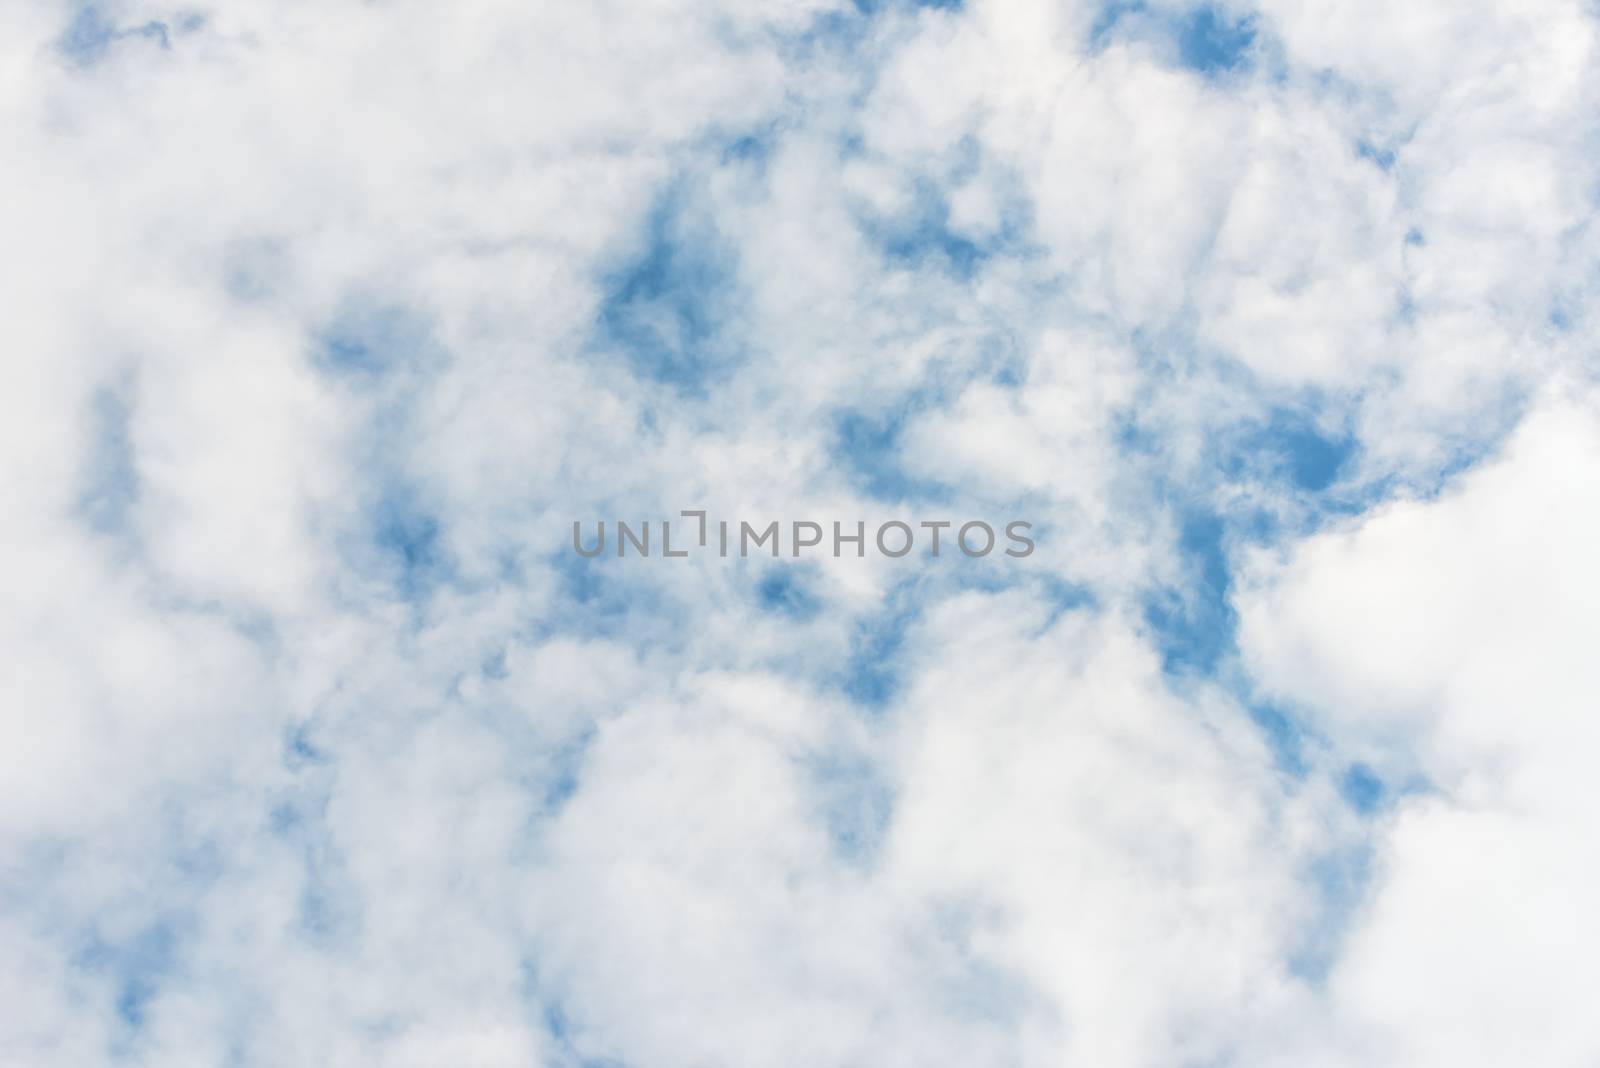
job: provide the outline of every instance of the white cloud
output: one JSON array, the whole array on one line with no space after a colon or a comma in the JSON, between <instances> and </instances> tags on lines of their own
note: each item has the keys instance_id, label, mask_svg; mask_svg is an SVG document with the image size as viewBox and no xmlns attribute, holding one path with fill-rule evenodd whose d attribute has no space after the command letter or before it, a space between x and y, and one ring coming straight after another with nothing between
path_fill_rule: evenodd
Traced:
<instances>
[{"instance_id":1,"label":"white cloud","mask_svg":"<svg viewBox=\"0 0 1600 1068\"><path fill-rule=\"evenodd\" d=\"M1595 933L1580 907L1595 879L1586 767L1599 440L1592 401L1593 16L1578 5L1227 6L1257 34L1247 63L1221 77L1183 68L1183 6L1162 3L1094 42L1094 4L514 4L13 5L0 12L0 290L8 295L0 369L0 984L2 1064L148 1063L676 1065L1358 1063L1582 1063L1600 1040L1584 1023ZM730 520L1033 519L1041 548L1026 561L573 561L571 520L657 520L700 506ZM1383 784L1372 812L1339 796L1354 761ZM1326 484L1294 475L1294 448L1336 457ZM1216 647L1202 665L1171 667L1188 627Z\"/></svg>"},{"instance_id":2,"label":"white cloud","mask_svg":"<svg viewBox=\"0 0 1600 1068\"><path fill-rule=\"evenodd\" d=\"M1590 547L1600 535L1600 515L1590 490L1600 469L1600 423L1591 397L1549 399L1528 418L1498 457L1434 500L1398 503L1348 529L1322 535L1262 569L1242 601L1244 652L1265 685L1309 709L1331 734L1368 749L1399 785L1420 776L1425 786L1399 799L1380 840L1372 886L1330 980L1330 1007L1350 1056L1399 1063L1494 1064L1526 1055L1551 1064L1582 1064L1600 1040L1584 1007L1600 936L1585 907L1600 879L1588 754L1597 740L1591 699L1597 685L1589 616L1600 582Z\"/></svg>"}]
</instances>

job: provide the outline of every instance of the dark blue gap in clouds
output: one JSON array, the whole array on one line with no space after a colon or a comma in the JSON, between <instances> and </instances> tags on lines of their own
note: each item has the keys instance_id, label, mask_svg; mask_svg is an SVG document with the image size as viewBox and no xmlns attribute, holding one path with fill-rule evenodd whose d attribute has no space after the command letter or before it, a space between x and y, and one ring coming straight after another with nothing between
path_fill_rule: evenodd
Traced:
<instances>
[{"instance_id":1,"label":"dark blue gap in clouds","mask_svg":"<svg viewBox=\"0 0 1600 1068\"><path fill-rule=\"evenodd\" d=\"M1347 432L1336 436L1327 435L1306 412L1280 407L1272 412L1266 425L1245 435L1240 449L1264 458L1269 472L1285 477L1299 490L1315 493L1326 489L1334 483L1357 447L1356 439Z\"/></svg>"},{"instance_id":2,"label":"dark blue gap in clouds","mask_svg":"<svg viewBox=\"0 0 1600 1068\"><path fill-rule=\"evenodd\" d=\"M1387 791L1383 782L1365 763L1357 762L1348 767L1340 781L1340 792L1344 799L1360 814L1367 815L1380 809L1387 798Z\"/></svg>"},{"instance_id":3,"label":"dark blue gap in clouds","mask_svg":"<svg viewBox=\"0 0 1600 1068\"><path fill-rule=\"evenodd\" d=\"M1100 51L1119 35L1154 38L1168 46L1177 65L1212 80L1249 68L1257 35L1257 24L1254 15L1235 18L1216 5L1202 4L1177 12L1152 8L1141 0L1111 0L1102 10L1091 29L1089 39L1090 51Z\"/></svg>"},{"instance_id":4,"label":"dark blue gap in clouds","mask_svg":"<svg viewBox=\"0 0 1600 1068\"><path fill-rule=\"evenodd\" d=\"M1221 430L1208 443L1193 487L1168 487L1179 529L1178 547L1185 573L1174 586L1151 591L1144 602L1144 618L1162 654L1164 668L1171 674L1212 674L1235 649L1237 618L1229 600L1233 583L1229 556L1237 544L1266 544L1330 516L1351 514L1373 498L1374 487L1339 487L1359 444L1349 431L1326 429L1327 419L1318 419L1321 403L1313 399L1299 405L1280 405L1255 418ZM1268 488L1273 496L1287 496L1297 510L1283 516L1255 506L1221 512L1204 503L1214 485L1253 485ZM1161 440L1130 416L1117 437L1122 448L1156 466L1165 463Z\"/></svg>"},{"instance_id":5,"label":"dark blue gap in clouds","mask_svg":"<svg viewBox=\"0 0 1600 1068\"><path fill-rule=\"evenodd\" d=\"M1224 655L1233 649L1237 619L1229 600L1231 577L1225 545L1227 529L1222 517L1195 509L1182 516L1179 546L1187 573L1183 587L1155 591L1145 598L1144 618L1162 654L1164 670L1171 674L1213 672Z\"/></svg>"},{"instance_id":6,"label":"dark blue gap in clouds","mask_svg":"<svg viewBox=\"0 0 1600 1068\"><path fill-rule=\"evenodd\" d=\"M638 247L616 270L602 279L603 294L596 318L597 343L603 348L617 352L636 376L672 387L684 396L702 397L710 384L730 371L738 355L736 345L727 335L735 324L738 288L736 252L708 220L692 210L683 180L661 196L647 218Z\"/></svg>"},{"instance_id":7,"label":"dark blue gap in clouds","mask_svg":"<svg viewBox=\"0 0 1600 1068\"><path fill-rule=\"evenodd\" d=\"M812 589L812 569L792 559L785 563L781 561L765 573L756 584L755 592L759 604L764 611L800 622L806 622L816 618L822 606ZM831 530L824 530L824 542L808 552L830 547ZM792 525L781 533L786 539L792 535ZM785 548L792 552L789 544L785 542Z\"/></svg>"},{"instance_id":8,"label":"dark blue gap in clouds","mask_svg":"<svg viewBox=\"0 0 1600 1068\"><path fill-rule=\"evenodd\" d=\"M1198 676L1212 678L1236 694L1264 739L1280 772L1298 781L1311 773L1312 747L1324 747L1292 713L1269 702L1251 699L1247 686L1225 662L1237 652L1237 616L1229 602L1234 580L1229 556L1236 543L1268 543L1285 535L1277 523L1257 511L1223 512L1198 504L1216 483L1273 484L1310 508L1312 520L1366 506L1377 489L1364 486L1335 501L1330 495L1358 445L1351 435L1327 431L1311 409L1277 408L1255 424L1226 431L1208 451L1200 488L1178 495L1179 550L1186 575L1174 588L1152 592L1146 603L1146 622L1162 655L1164 671L1177 681ZM1290 969L1313 983L1324 979L1371 879L1371 844L1363 841L1332 851L1313 862L1308 876L1317 893L1317 914L1291 956ZM1354 764L1336 780L1343 798L1358 815L1369 816L1380 810L1389 792L1370 770ZM1160 442L1130 423L1121 439L1124 447L1160 464Z\"/></svg>"},{"instance_id":9,"label":"dark blue gap in clouds","mask_svg":"<svg viewBox=\"0 0 1600 1068\"><path fill-rule=\"evenodd\" d=\"M1202 6L1189 14L1180 24L1178 39L1180 58L1184 66L1208 76L1240 69L1248 65L1250 49L1256 37L1254 16L1231 19L1216 7Z\"/></svg>"}]
</instances>

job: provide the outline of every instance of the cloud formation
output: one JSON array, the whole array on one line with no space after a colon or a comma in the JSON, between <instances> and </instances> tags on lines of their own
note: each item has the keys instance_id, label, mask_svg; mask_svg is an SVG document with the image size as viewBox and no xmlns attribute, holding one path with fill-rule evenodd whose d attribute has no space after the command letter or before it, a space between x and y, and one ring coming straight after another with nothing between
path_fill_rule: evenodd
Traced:
<instances>
[{"instance_id":1,"label":"cloud formation","mask_svg":"<svg viewBox=\"0 0 1600 1068\"><path fill-rule=\"evenodd\" d=\"M0 291L8 297L0 375L0 714L0 1064L674 1066L1586 1065L1596 1058L1596 809L1588 788L1600 422L1595 360L1596 16L1584 3L807 2L103 3L0 8ZM569 548L573 520L661 520L690 507L735 520L1032 519L1039 549L1027 558L580 559Z\"/></svg>"}]
</instances>

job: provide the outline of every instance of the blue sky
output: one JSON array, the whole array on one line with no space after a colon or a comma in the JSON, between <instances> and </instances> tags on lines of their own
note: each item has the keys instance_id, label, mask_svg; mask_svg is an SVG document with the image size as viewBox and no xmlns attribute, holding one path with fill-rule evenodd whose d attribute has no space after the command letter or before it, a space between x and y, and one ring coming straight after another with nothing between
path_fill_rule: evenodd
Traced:
<instances>
[{"instance_id":1,"label":"blue sky","mask_svg":"<svg viewBox=\"0 0 1600 1068\"><path fill-rule=\"evenodd\" d=\"M656 1068L980 1065L1113 1067L1593 1064L1600 858L1591 777L1600 417L1594 354L1597 18L1579 0L1289 3L778 0L466 5L108 1L17 4L0 13L4 344L0 534L0 1065L342 1065ZM659 524L689 508L737 525L920 522L1032 522L1031 555L753 554L662 559ZM584 558L571 551L572 522L652 524L657 555Z\"/></svg>"}]
</instances>

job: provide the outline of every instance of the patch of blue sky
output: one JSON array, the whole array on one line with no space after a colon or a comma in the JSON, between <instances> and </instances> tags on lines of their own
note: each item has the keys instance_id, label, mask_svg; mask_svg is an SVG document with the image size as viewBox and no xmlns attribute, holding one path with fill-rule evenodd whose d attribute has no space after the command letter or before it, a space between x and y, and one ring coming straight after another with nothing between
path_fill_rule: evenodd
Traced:
<instances>
[{"instance_id":1,"label":"patch of blue sky","mask_svg":"<svg viewBox=\"0 0 1600 1068\"><path fill-rule=\"evenodd\" d=\"M857 228L878 250L890 267L920 271L934 270L961 282L971 281L983 265L998 255L1022 251L1030 216L1021 198L1009 197L1001 210L1000 225L989 234L966 233L952 225L950 199L952 185L925 177L917 180L907 209L894 214L876 215L864 212L857 215ZM961 150L958 142L955 171L962 170Z\"/></svg>"},{"instance_id":2,"label":"patch of blue sky","mask_svg":"<svg viewBox=\"0 0 1600 1068\"><path fill-rule=\"evenodd\" d=\"M1203 5L1188 12L1178 23L1179 56L1183 66L1209 76L1240 69L1249 64L1251 48L1256 38L1256 27L1253 15L1233 19L1216 6Z\"/></svg>"},{"instance_id":3,"label":"patch of blue sky","mask_svg":"<svg viewBox=\"0 0 1600 1068\"><path fill-rule=\"evenodd\" d=\"M708 135L708 143L704 146L706 155L715 156L723 166L749 165L758 169L764 169L779 145L783 131L783 122L772 121L757 126L731 131L719 129Z\"/></svg>"},{"instance_id":4,"label":"patch of blue sky","mask_svg":"<svg viewBox=\"0 0 1600 1068\"><path fill-rule=\"evenodd\" d=\"M1212 80L1252 68L1257 50L1258 25L1254 15L1235 16L1215 4L1201 4L1178 9L1150 5L1141 0L1109 0L1090 29L1089 47L1096 52L1118 39L1142 40L1158 45L1174 65Z\"/></svg>"},{"instance_id":5,"label":"patch of blue sky","mask_svg":"<svg viewBox=\"0 0 1600 1068\"><path fill-rule=\"evenodd\" d=\"M97 4L85 4L78 8L72 21L56 43L62 53L80 65L90 65L102 59L113 43L122 38L133 36L154 40L163 48L171 47L167 27L162 21L152 21L133 28L119 28Z\"/></svg>"},{"instance_id":6,"label":"patch of blue sky","mask_svg":"<svg viewBox=\"0 0 1600 1068\"><path fill-rule=\"evenodd\" d=\"M1520 387L1508 386L1496 398L1487 390L1482 391L1484 401L1472 426L1448 441L1448 448L1431 467L1406 471L1405 475L1387 474L1354 486L1341 502L1345 514L1358 513L1381 501L1400 495L1412 499L1427 500L1436 498L1464 475L1499 453L1505 441L1527 412L1531 400Z\"/></svg>"},{"instance_id":7,"label":"patch of blue sky","mask_svg":"<svg viewBox=\"0 0 1600 1068\"><path fill-rule=\"evenodd\" d=\"M1390 785L1365 763L1356 762L1347 766L1336 782L1343 800L1364 820L1361 835L1315 858L1303 880L1315 893L1317 912L1314 920L1301 929L1301 944L1290 956L1290 966L1295 975L1315 983L1324 980L1338 956L1344 936L1358 918L1361 907L1371 889L1375 873L1374 820L1399 796L1426 792L1432 787L1421 781Z\"/></svg>"},{"instance_id":8,"label":"patch of blue sky","mask_svg":"<svg viewBox=\"0 0 1600 1068\"><path fill-rule=\"evenodd\" d=\"M1183 560L1183 585L1155 590L1146 595L1142 617L1161 653L1164 670L1171 674L1214 672L1225 656L1234 651L1237 619L1229 598L1232 579L1226 544L1227 526L1220 516L1196 509L1180 516L1178 548Z\"/></svg>"},{"instance_id":9,"label":"patch of blue sky","mask_svg":"<svg viewBox=\"0 0 1600 1068\"><path fill-rule=\"evenodd\" d=\"M700 396L735 367L743 352L738 342L738 298L742 291L734 247L722 236L704 212L695 209L686 179L681 179L662 195L648 216L636 247L602 282L603 294L596 317L596 340L601 350L618 353L635 376L668 386L685 396Z\"/></svg>"},{"instance_id":10,"label":"patch of blue sky","mask_svg":"<svg viewBox=\"0 0 1600 1068\"><path fill-rule=\"evenodd\" d=\"M891 701L899 685L900 673L895 660L904 642L900 619L892 612L887 618L879 617L858 625L853 639L850 657L838 680L845 695L858 704L874 710L882 709Z\"/></svg>"},{"instance_id":11,"label":"patch of blue sky","mask_svg":"<svg viewBox=\"0 0 1600 1068\"><path fill-rule=\"evenodd\" d=\"M1041 628L1041 633L1051 628L1067 613L1083 610L1090 611L1100 608L1101 602L1091 586L1073 582L1054 574L1042 573L1027 581L1038 590L1050 607L1050 611ZM1049 530L1036 526L1032 533L1037 541L1048 541Z\"/></svg>"},{"instance_id":12,"label":"patch of blue sky","mask_svg":"<svg viewBox=\"0 0 1600 1068\"><path fill-rule=\"evenodd\" d=\"M282 759L285 767L291 771L298 771L309 767L327 764L330 758L313 740L310 725L300 724L286 731L284 738Z\"/></svg>"},{"instance_id":13,"label":"patch of blue sky","mask_svg":"<svg viewBox=\"0 0 1600 1068\"><path fill-rule=\"evenodd\" d=\"M1340 792L1344 799L1360 814L1367 815L1379 810L1388 798L1388 791L1382 779L1365 763L1355 762L1346 769L1340 780Z\"/></svg>"},{"instance_id":14,"label":"patch of blue sky","mask_svg":"<svg viewBox=\"0 0 1600 1068\"><path fill-rule=\"evenodd\" d=\"M620 566L625 562L615 559L608 539L608 553L594 558L581 557L569 549L554 555L550 560L558 576L560 600L560 631L583 637L626 636L637 641L643 637L631 623L643 613L658 611L659 595L654 586L640 580L637 570ZM550 627L540 627L541 632L554 632Z\"/></svg>"},{"instance_id":15,"label":"patch of blue sky","mask_svg":"<svg viewBox=\"0 0 1600 1068\"><path fill-rule=\"evenodd\" d=\"M1313 411L1279 406L1271 410L1264 421L1244 428L1231 445L1232 454L1223 461L1236 472L1252 468L1260 476L1286 484L1294 490L1314 494L1326 490L1334 484L1356 453L1358 443L1354 435L1344 429L1329 430L1318 422Z\"/></svg>"},{"instance_id":16,"label":"patch of blue sky","mask_svg":"<svg viewBox=\"0 0 1600 1068\"><path fill-rule=\"evenodd\" d=\"M742 162L765 164L776 144L776 137L770 132L745 134L729 140L723 149L721 158L724 163Z\"/></svg>"},{"instance_id":17,"label":"patch of blue sky","mask_svg":"<svg viewBox=\"0 0 1600 1068\"><path fill-rule=\"evenodd\" d=\"M972 386L986 382L1016 390L1027 383L1031 355L1027 341L1011 324L1004 321L986 321L979 325L962 329L959 344L931 353L923 366L919 380L914 387L901 394L893 404L879 405L879 421L904 421L924 410L954 406ZM1040 300L1052 299L1047 286L1039 286Z\"/></svg>"},{"instance_id":18,"label":"patch of blue sky","mask_svg":"<svg viewBox=\"0 0 1600 1068\"><path fill-rule=\"evenodd\" d=\"M699 610L701 598L721 596L721 587L686 586L677 580L686 561L663 559L659 554L659 528L652 524L652 554L648 559L635 555L631 547L625 559L616 558L609 522L607 553L595 558L582 558L568 548L546 558L555 580L553 602L517 628L519 641L539 641L556 636L618 640L638 651L655 651L676 656L697 639L693 631L682 626L687 614ZM757 599L755 571L746 576L746 593L734 595ZM730 543L732 556L722 564L738 566L736 533ZM703 552L715 553L717 544L713 541Z\"/></svg>"},{"instance_id":19,"label":"patch of blue sky","mask_svg":"<svg viewBox=\"0 0 1600 1068\"><path fill-rule=\"evenodd\" d=\"M446 547L442 521L438 512L424 501L418 491L402 482L389 484L380 494L369 514L372 544L378 551L381 569L391 585L400 595L409 600L421 599L454 575L454 563Z\"/></svg>"},{"instance_id":20,"label":"patch of blue sky","mask_svg":"<svg viewBox=\"0 0 1600 1068\"><path fill-rule=\"evenodd\" d=\"M792 63L817 63L839 58L854 59L857 52L868 40L873 28L872 13L853 7L828 8L815 13L808 21L803 30L778 39L775 43L780 55ZM850 63L851 67L866 83L871 81L871 70L862 71L858 63Z\"/></svg>"},{"instance_id":21,"label":"patch of blue sky","mask_svg":"<svg viewBox=\"0 0 1600 1068\"><path fill-rule=\"evenodd\" d=\"M204 16L195 12L185 12L169 20L152 19L136 25L118 26L101 4L85 3L75 9L71 20L56 40L56 48L64 56L80 67L89 67L101 61L120 40L142 40L154 43L162 50L171 50L173 37L199 30L205 23Z\"/></svg>"},{"instance_id":22,"label":"patch of blue sky","mask_svg":"<svg viewBox=\"0 0 1600 1068\"><path fill-rule=\"evenodd\" d=\"M72 21L57 42L58 48L66 55L81 64L93 63L101 57L118 34L117 28L95 4L85 4L78 9Z\"/></svg>"},{"instance_id":23,"label":"patch of blue sky","mask_svg":"<svg viewBox=\"0 0 1600 1068\"><path fill-rule=\"evenodd\" d=\"M1247 712L1267 743L1279 771L1294 778L1303 778L1309 770L1306 757L1307 737L1303 728L1288 712L1271 702L1255 702L1247 705Z\"/></svg>"},{"instance_id":24,"label":"patch of blue sky","mask_svg":"<svg viewBox=\"0 0 1600 1068\"><path fill-rule=\"evenodd\" d=\"M1258 398L1255 404L1243 406L1234 417L1207 426L1203 446L1192 469L1184 472L1182 486L1168 486L1167 498L1211 499L1217 487L1252 487L1313 513L1326 508L1342 513L1348 504L1346 497L1362 498L1364 487L1347 483L1359 453L1359 438L1348 428L1355 412L1349 402L1332 402L1313 393L1274 401L1243 368L1234 368L1226 384L1241 396ZM1115 440L1128 458L1153 467L1157 480L1170 481L1167 430L1144 420L1144 401L1119 414ZM1243 498L1249 502L1242 510L1232 509L1222 516L1234 534L1250 537L1271 536L1274 532L1269 520L1259 513L1259 495ZM1141 358L1153 376L1170 377L1175 372L1170 360L1147 350Z\"/></svg>"},{"instance_id":25,"label":"patch of blue sky","mask_svg":"<svg viewBox=\"0 0 1600 1068\"><path fill-rule=\"evenodd\" d=\"M855 489L875 499L888 502L948 500L951 494L949 486L913 474L907 468L901 452L901 438L913 404L894 410L871 413L858 410L844 411L835 416L832 455L833 464L845 472Z\"/></svg>"},{"instance_id":26,"label":"patch of blue sky","mask_svg":"<svg viewBox=\"0 0 1600 1068\"><path fill-rule=\"evenodd\" d=\"M1143 605L1143 620L1162 657L1163 668L1176 684L1195 678L1210 678L1235 693L1269 746L1278 768L1295 779L1309 773L1308 739L1301 724L1283 709L1255 699L1237 668L1237 615L1232 604L1234 558L1243 546L1271 544L1306 532L1335 517L1361 512L1381 498L1374 487L1350 484L1359 445L1342 413L1328 410L1314 397L1293 404L1270 405L1213 429L1193 468L1185 471L1181 485L1164 472L1169 460L1164 434L1130 416L1118 438L1129 459L1149 469L1173 516L1181 572L1175 582L1148 590Z\"/></svg>"},{"instance_id":27,"label":"patch of blue sky","mask_svg":"<svg viewBox=\"0 0 1600 1068\"><path fill-rule=\"evenodd\" d=\"M816 619L823 605L814 590L814 569L789 561L774 565L762 575L755 585L755 597L763 610L798 622L805 622ZM832 531L825 531L825 542Z\"/></svg>"},{"instance_id":28,"label":"patch of blue sky","mask_svg":"<svg viewBox=\"0 0 1600 1068\"><path fill-rule=\"evenodd\" d=\"M833 680L842 692L855 703L875 712L884 709L895 697L901 683L901 667L899 655L904 646L907 629L914 624L924 600L918 593L917 579L904 579L890 589L876 610L855 621L850 642L850 656Z\"/></svg>"}]
</instances>

